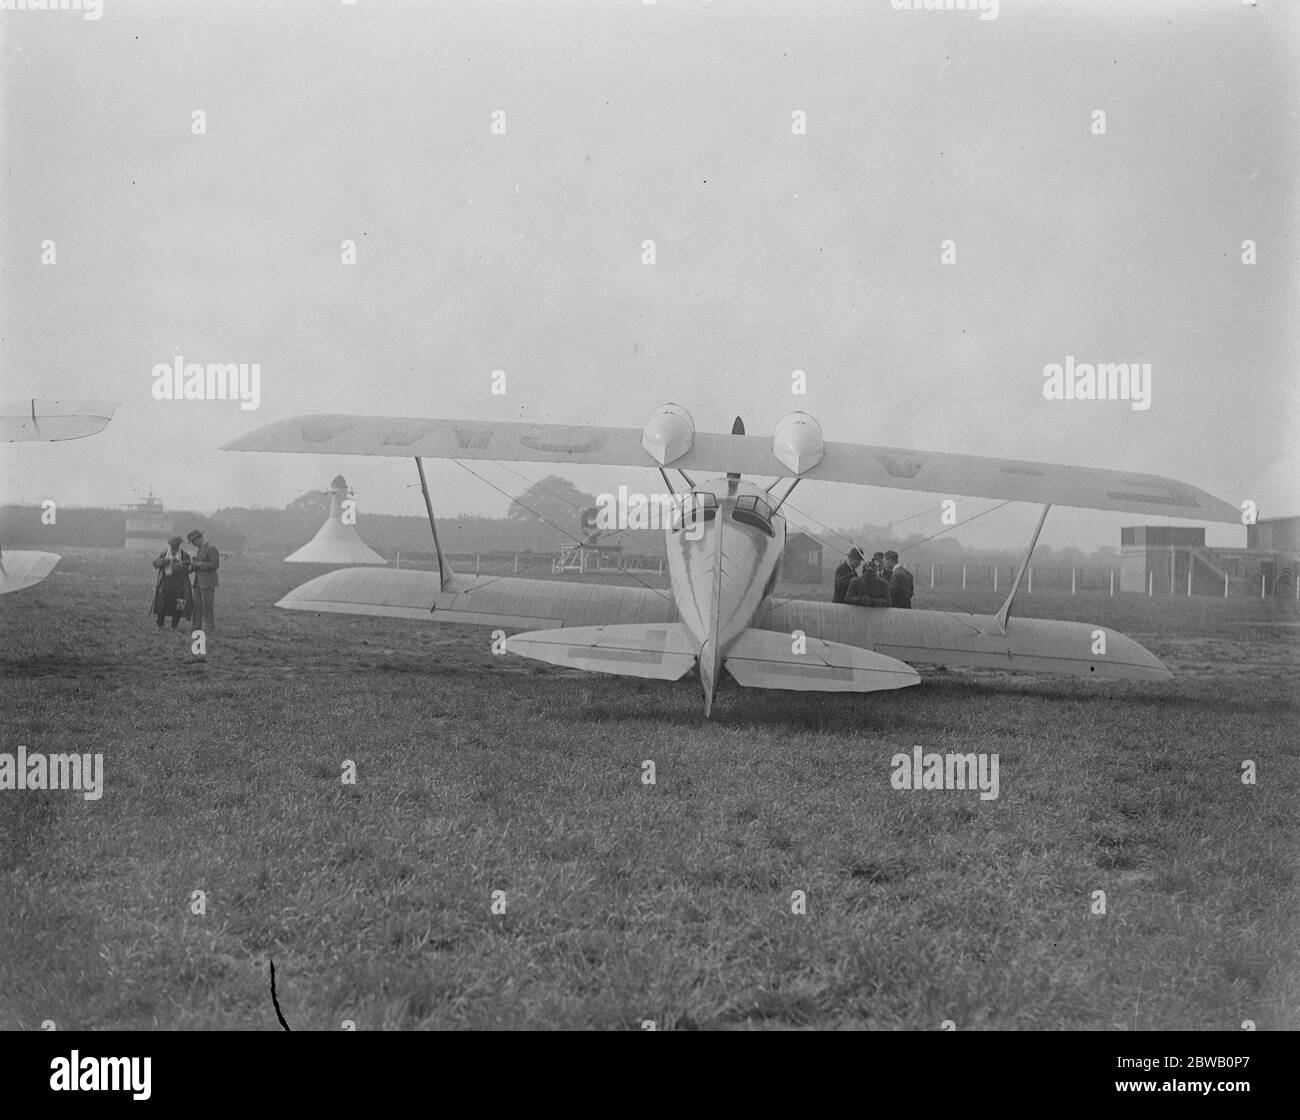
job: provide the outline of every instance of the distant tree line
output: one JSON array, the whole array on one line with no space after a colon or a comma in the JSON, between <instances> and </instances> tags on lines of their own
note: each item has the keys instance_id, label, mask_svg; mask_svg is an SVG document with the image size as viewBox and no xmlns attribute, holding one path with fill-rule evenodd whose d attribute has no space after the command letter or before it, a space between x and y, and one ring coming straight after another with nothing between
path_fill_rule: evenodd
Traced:
<instances>
[{"instance_id":1,"label":"distant tree line","mask_svg":"<svg viewBox=\"0 0 1300 1120\"><path fill-rule=\"evenodd\" d=\"M77 547L122 548L124 544L126 511L121 509L58 507L54 510L55 524L42 524L42 508L38 505L0 505L0 548L25 549L44 549L62 546ZM173 532L185 536L191 529L199 529L223 551L242 552L245 546L244 534L219 517L203 515L189 510L178 509L164 511L173 520Z\"/></svg>"},{"instance_id":2,"label":"distant tree line","mask_svg":"<svg viewBox=\"0 0 1300 1120\"><path fill-rule=\"evenodd\" d=\"M576 489L566 480L552 476L533 485L512 502L506 519L468 515L438 516L439 540L447 552L552 552L563 543L574 543L582 538L581 512L595 504L595 498ZM223 551L237 553L246 549L287 553L313 538L330 511L330 491L321 490L304 492L283 509L224 506L209 517L187 510L166 510L177 532L184 534L197 527ZM85 547L122 548L128 512L123 509L58 507L54 525L42 524L41 507L29 505L0 506L0 547L18 548ZM432 551L432 534L426 515L367 514L362 507L357 513L357 529L368 545L391 557L397 550Z\"/></svg>"}]
</instances>

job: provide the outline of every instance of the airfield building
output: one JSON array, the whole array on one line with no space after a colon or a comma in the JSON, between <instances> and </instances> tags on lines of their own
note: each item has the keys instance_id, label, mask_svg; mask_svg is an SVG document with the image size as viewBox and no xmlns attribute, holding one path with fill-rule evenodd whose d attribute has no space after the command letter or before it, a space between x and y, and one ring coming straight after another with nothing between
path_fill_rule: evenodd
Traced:
<instances>
[{"instance_id":1,"label":"airfield building","mask_svg":"<svg viewBox=\"0 0 1300 1120\"><path fill-rule=\"evenodd\" d=\"M124 549L157 553L167 547L167 540L173 533L173 517L165 512L163 502L150 492L146 499L140 503L126 505L125 534Z\"/></svg>"},{"instance_id":2,"label":"airfield building","mask_svg":"<svg viewBox=\"0 0 1300 1120\"><path fill-rule=\"evenodd\" d=\"M804 532L788 532L783 554L781 573L784 580L789 582L813 584L820 583L823 577L823 560L821 543Z\"/></svg>"},{"instance_id":3,"label":"airfield building","mask_svg":"<svg viewBox=\"0 0 1300 1120\"><path fill-rule=\"evenodd\" d=\"M1300 557L1300 516L1284 517L1285 518L1262 519L1247 529L1247 548L1254 551L1283 554L1293 558Z\"/></svg>"},{"instance_id":4,"label":"airfield building","mask_svg":"<svg viewBox=\"0 0 1300 1120\"><path fill-rule=\"evenodd\" d=\"M1300 564L1300 517L1263 520L1248 528L1246 548L1206 547L1204 527L1134 526L1121 529L1120 591L1133 593L1233 596L1276 593L1284 583L1293 590L1296 569Z\"/></svg>"}]
</instances>

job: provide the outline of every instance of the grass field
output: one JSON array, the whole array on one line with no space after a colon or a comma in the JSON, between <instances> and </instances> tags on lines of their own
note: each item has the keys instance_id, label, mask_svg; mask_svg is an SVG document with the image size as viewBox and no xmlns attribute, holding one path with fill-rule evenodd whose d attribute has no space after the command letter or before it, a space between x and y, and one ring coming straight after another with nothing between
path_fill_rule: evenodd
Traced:
<instances>
[{"instance_id":1,"label":"grass field","mask_svg":"<svg viewBox=\"0 0 1300 1120\"><path fill-rule=\"evenodd\" d=\"M96 802L69 791L0 791L0 1028L278 1028L266 963L274 958L280 1006L292 1029L523 1028L735 1028L1032 1029L1277 1029L1300 1028L1300 910L1297 906L1297 614L1292 603L1034 595L1020 613L1093 621L1128 633L1165 660L1178 679L1154 684L927 670L920 688L859 696L725 690L705 722L698 687L586 675L490 652L487 630L275 611L270 603L316 570L263 559L223 559L217 633L206 665L187 665L188 640L152 626L149 560L112 552L69 553L45 584L0 599L1 751L103 752L106 793ZM917 744L929 751L999 752L1001 795L891 789L890 757ZM944 601L985 611L994 597L946 592ZM806 891L807 915L791 913L791 892ZM643 760L655 761L657 785L641 783ZM1106 891L1106 914L1089 913L1095 890ZM347 759L357 763L356 785L339 780ZM1240 780L1245 759L1256 762L1257 784ZM191 912L196 890L206 892L206 915ZM492 914L493 891L505 891L505 914Z\"/></svg>"}]
</instances>

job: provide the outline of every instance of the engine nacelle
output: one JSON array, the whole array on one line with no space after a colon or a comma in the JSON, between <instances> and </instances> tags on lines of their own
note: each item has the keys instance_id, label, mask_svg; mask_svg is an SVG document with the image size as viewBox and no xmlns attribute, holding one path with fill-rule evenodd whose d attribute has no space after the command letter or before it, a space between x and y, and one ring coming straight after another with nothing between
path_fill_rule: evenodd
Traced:
<instances>
[{"instance_id":1,"label":"engine nacelle","mask_svg":"<svg viewBox=\"0 0 1300 1120\"><path fill-rule=\"evenodd\" d=\"M643 448L662 466L667 466L683 456L692 448L695 434L695 426L690 413L681 406L674 403L668 403L657 408L646 423L642 437Z\"/></svg>"},{"instance_id":2,"label":"engine nacelle","mask_svg":"<svg viewBox=\"0 0 1300 1120\"><path fill-rule=\"evenodd\" d=\"M798 475L802 475L817 465L824 456L824 445L821 427L817 420L804 412L793 412L782 418L776 425L773 436L773 455L785 466Z\"/></svg>"}]
</instances>

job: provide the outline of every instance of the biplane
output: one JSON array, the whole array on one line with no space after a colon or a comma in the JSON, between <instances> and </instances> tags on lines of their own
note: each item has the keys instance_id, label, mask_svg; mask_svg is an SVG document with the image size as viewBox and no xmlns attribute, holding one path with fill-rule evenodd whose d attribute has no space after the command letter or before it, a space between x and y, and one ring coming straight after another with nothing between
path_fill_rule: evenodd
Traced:
<instances>
[{"instance_id":1,"label":"biplane","mask_svg":"<svg viewBox=\"0 0 1300 1120\"><path fill-rule=\"evenodd\" d=\"M746 434L739 417L730 434L697 432L687 410L669 403L655 410L643 428L313 414L273 423L224 445L230 451L409 457L415 460L437 554L437 571L341 569L298 586L275 605L292 610L369 615L520 630L506 640L507 652L586 670L671 681L697 671L707 717L724 674L747 688L868 692L919 684L918 663L1120 679L1165 680L1173 674L1136 640L1086 623L1012 617L1013 604L1051 504L1239 524L1239 510L1191 485L1148 474L824 441L819 422L801 411L783 417L769 437ZM774 596L787 530L781 507L804 479L1040 503L1044 507L1006 600L995 615L901 608L868 608ZM426 458L614 466L657 470L681 504L664 529L670 590L454 573L442 551L422 461ZM676 490L668 471L679 475L686 489Z\"/></svg>"},{"instance_id":2,"label":"biplane","mask_svg":"<svg viewBox=\"0 0 1300 1120\"><path fill-rule=\"evenodd\" d=\"M80 439L96 434L106 427L118 406L116 402L79 400L75 401L44 401L28 400L0 402L0 442L38 441L47 442ZM0 594L15 592L39 583L49 575L60 559L58 554L41 551L0 551Z\"/></svg>"}]
</instances>

